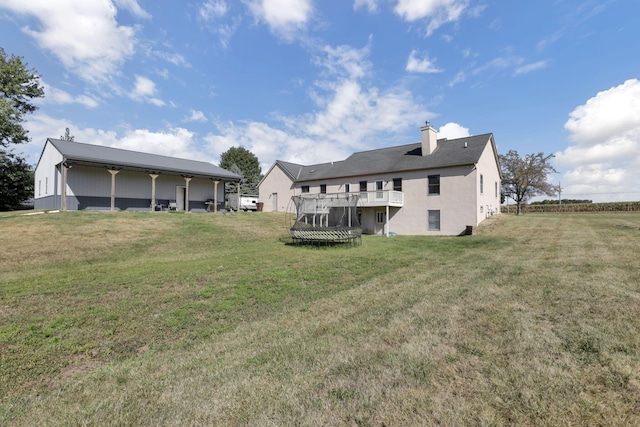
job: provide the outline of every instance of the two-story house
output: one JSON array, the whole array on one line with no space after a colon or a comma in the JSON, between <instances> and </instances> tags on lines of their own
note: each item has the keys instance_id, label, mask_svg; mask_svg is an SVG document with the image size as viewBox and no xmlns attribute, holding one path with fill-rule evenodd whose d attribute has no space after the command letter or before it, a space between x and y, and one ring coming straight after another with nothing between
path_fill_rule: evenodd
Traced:
<instances>
[{"instance_id":1,"label":"two-story house","mask_svg":"<svg viewBox=\"0 0 640 427\"><path fill-rule=\"evenodd\" d=\"M493 134L485 134L449 140L437 138L436 130L428 123L421 130L421 142L412 144L355 153L342 161L312 165L301 165L277 160L259 184L259 201L263 203L265 212L291 211L295 209L291 201L292 195L352 192L359 194L358 215L364 232L371 234L388 234L392 232L403 235L458 235L464 233L469 226L476 226L489 216L500 213L500 190L501 172Z\"/></svg>"}]
</instances>

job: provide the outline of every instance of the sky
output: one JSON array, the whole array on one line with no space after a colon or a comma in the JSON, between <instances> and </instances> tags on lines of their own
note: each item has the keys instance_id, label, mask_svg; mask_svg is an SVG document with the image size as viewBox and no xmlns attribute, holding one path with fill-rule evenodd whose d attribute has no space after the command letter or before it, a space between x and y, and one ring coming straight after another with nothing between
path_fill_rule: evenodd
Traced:
<instances>
[{"instance_id":1,"label":"sky","mask_svg":"<svg viewBox=\"0 0 640 427\"><path fill-rule=\"evenodd\" d=\"M499 154L515 150L521 155L541 152L554 155L551 182L562 185L562 197L597 201L640 201L640 0L263 0L0 0L0 47L22 59L40 75L46 96L36 101L39 109L25 119L31 142L14 148L35 166L47 137L60 138L68 127L75 141L218 163L222 153L234 146L243 146L257 156L265 173L275 160L312 164L344 159L353 152L420 142L420 128L428 120L442 139L493 133Z\"/></svg>"}]
</instances>

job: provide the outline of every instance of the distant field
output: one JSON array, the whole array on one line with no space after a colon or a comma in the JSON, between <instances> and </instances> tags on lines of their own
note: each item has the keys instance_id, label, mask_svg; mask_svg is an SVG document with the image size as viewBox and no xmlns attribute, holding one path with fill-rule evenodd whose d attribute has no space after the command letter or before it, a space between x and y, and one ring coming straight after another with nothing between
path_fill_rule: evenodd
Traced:
<instances>
[{"instance_id":1,"label":"distant field","mask_svg":"<svg viewBox=\"0 0 640 427\"><path fill-rule=\"evenodd\" d=\"M266 213L215 214L70 212L29 216L0 213L0 425L357 425L640 425L640 212L503 215L489 219L470 237L364 237L362 247L317 249L287 245L288 217Z\"/></svg>"}]
</instances>

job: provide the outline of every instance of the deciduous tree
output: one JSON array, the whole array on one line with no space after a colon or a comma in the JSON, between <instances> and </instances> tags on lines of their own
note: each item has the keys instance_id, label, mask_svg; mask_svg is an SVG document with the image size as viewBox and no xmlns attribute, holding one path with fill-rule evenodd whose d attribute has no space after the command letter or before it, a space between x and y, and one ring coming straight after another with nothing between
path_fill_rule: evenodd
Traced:
<instances>
[{"instance_id":1,"label":"deciduous tree","mask_svg":"<svg viewBox=\"0 0 640 427\"><path fill-rule=\"evenodd\" d=\"M8 58L4 50L0 47L0 210L9 210L21 208L23 203L33 196L33 169L25 160L8 149L10 144L17 144L28 142L28 131L23 128L24 116L35 111L38 107L32 104L32 99L44 96L44 89L40 84L39 75L18 57L12 55Z\"/></svg>"},{"instance_id":2,"label":"deciduous tree","mask_svg":"<svg viewBox=\"0 0 640 427\"><path fill-rule=\"evenodd\" d=\"M243 147L232 147L222 154L220 160L220 167L221 167L242 176L241 185L241 193L246 194L256 195L258 191L257 185L262 177L260 164L257 157L248 150ZM237 192L237 188L234 184L228 187L228 192Z\"/></svg>"},{"instance_id":3,"label":"deciduous tree","mask_svg":"<svg viewBox=\"0 0 640 427\"><path fill-rule=\"evenodd\" d=\"M11 152L7 152L0 150L0 211L6 211L19 209L23 207L24 202L33 197L34 185L34 173L32 167L21 157Z\"/></svg>"},{"instance_id":4,"label":"deciduous tree","mask_svg":"<svg viewBox=\"0 0 640 427\"><path fill-rule=\"evenodd\" d=\"M525 202L532 197L539 195L545 194L549 196L553 196L558 192L558 187L548 182L548 174L558 171L551 165L550 160L554 157L553 154L545 156L542 152L535 154L528 154L521 158L516 150L511 150L505 155L499 155L503 177L502 180L502 191L505 196L511 198L517 204L517 214L521 215L521 204Z\"/></svg>"},{"instance_id":5,"label":"deciduous tree","mask_svg":"<svg viewBox=\"0 0 640 427\"><path fill-rule=\"evenodd\" d=\"M38 107L32 104L32 99L44 96L44 90L40 83L40 77L35 70L27 68L27 64L22 62L22 58L12 55L8 59L4 50L0 47L0 147L6 147L10 144L17 144L28 142L28 132L22 126L25 115L34 112Z\"/></svg>"}]
</instances>

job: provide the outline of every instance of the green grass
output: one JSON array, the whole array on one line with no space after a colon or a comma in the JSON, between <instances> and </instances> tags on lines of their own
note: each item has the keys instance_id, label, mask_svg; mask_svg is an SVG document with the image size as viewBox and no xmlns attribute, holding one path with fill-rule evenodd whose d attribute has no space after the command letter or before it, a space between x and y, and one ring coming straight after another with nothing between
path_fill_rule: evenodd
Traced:
<instances>
[{"instance_id":1,"label":"green grass","mask_svg":"<svg viewBox=\"0 0 640 427\"><path fill-rule=\"evenodd\" d=\"M364 236L362 247L317 249L287 245L288 218L277 214L177 214L68 212L33 216L7 215L0 218L0 421L2 425L465 425L640 425L640 212L618 213L500 216L483 223L477 236L444 238Z\"/></svg>"}]
</instances>

